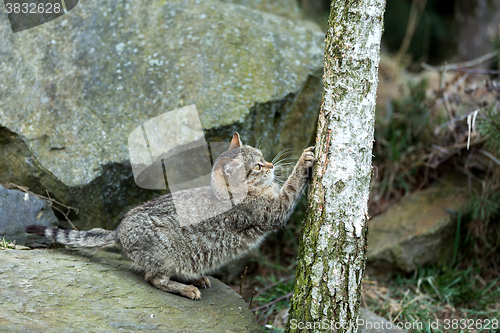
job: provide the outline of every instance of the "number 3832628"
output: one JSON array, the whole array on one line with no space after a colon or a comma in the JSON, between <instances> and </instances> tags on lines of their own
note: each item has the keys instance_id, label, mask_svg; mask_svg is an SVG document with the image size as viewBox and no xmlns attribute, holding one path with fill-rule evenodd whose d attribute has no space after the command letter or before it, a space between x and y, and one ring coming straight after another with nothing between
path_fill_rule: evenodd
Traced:
<instances>
[{"instance_id":1,"label":"number 3832628","mask_svg":"<svg viewBox=\"0 0 500 333\"><path fill-rule=\"evenodd\" d=\"M7 14L13 13L36 14L44 14L59 13L62 11L61 4L57 3L54 4L50 3L45 3L47 4L41 3L36 4L34 3L5 3L6 10Z\"/></svg>"}]
</instances>

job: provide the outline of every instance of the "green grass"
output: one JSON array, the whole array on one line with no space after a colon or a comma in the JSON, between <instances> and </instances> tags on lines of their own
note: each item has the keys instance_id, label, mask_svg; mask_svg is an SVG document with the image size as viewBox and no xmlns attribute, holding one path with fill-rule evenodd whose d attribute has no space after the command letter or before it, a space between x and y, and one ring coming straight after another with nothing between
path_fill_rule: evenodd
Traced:
<instances>
[{"instance_id":1,"label":"green grass","mask_svg":"<svg viewBox=\"0 0 500 333\"><path fill-rule=\"evenodd\" d=\"M411 277L398 277L389 281L368 280L363 284L364 290L364 299L369 309L392 322L405 324L416 329L409 329L410 332L498 332L500 328L495 329L492 320L500 320L500 277L486 281L482 276L482 272L473 264L467 268L463 269L432 266L421 268ZM490 330L480 327L486 320L490 320ZM458 327L453 328L453 323L466 325L466 329L462 330ZM430 323L434 323L438 326L430 327ZM416 325L421 322L421 327L411 325Z\"/></svg>"},{"instance_id":2,"label":"green grass","mask_svg":"<svg viewBox=\"0 0 500 333\"><path fill-rule=\"evenodd\" d=\"M15 241L7 241L4 237L0 238L0 250L13 249L15 249Z\"/></svg>"},{"instance_id":3,"label":"green grass","mask_svg":"<svg viewBox=\"0 0 500 333\"><path fill-rule=\"evenodd\" d=\"M436 265L420 268L411 276L396 276L388 280L367 279L363 281L363 294L361 306L366 307L378 315L396 324L401 323L407 326L409 332L431 332L435 333L462 332L500 332L500 328L496 329L493 320L500 320L500 276L487 278L477 264L473 262L469 266L460 268L456 266L452 268L442 267ZM252 308L269 303L293 291L294 280L293 276L285 279L272 275L264 278L255 277L261 286L272 286L254 298ZM284 328L279 323L279 318L290 305L288 298L256 313L256 319L269 332L284 332ZM458 327L453 329L453 323L459 325L463 324L475 329L462 330ZM489 329L478 327L490 320Z\"/></svg>"}]
</instances>

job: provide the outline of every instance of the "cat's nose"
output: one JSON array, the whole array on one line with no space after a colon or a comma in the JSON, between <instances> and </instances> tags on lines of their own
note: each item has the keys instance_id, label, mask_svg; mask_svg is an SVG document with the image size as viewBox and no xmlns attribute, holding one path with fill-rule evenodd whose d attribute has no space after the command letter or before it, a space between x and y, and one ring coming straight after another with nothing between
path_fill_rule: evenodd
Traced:
<instances>
[{"instance_id":1,"label":"cat's nose","mask_svg":"<svg viewBox=\"0 0 500 333\"><path fill-rule=\"evenodd\" d=\"M267 168L272 169L274 168L274 165L271 163L267 162L267 164L263 165Z\"/></svg>"}]
</instances>

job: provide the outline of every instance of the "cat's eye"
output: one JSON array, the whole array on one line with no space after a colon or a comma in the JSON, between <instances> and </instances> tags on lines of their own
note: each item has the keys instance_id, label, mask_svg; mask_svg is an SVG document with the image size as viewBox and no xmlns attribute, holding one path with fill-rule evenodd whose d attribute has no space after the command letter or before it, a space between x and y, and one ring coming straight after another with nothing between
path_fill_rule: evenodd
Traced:
<instances>
[{"instance_id":1,"label":"cat's eye","mask_svg":"<svg viewBox=\"0 0 500 333\"><path fill-rule=\"evenodd\" d=\"M254 170L261 170L262 166L261 164L257 164L254 166Z\"/></svg>"}]
</instances>

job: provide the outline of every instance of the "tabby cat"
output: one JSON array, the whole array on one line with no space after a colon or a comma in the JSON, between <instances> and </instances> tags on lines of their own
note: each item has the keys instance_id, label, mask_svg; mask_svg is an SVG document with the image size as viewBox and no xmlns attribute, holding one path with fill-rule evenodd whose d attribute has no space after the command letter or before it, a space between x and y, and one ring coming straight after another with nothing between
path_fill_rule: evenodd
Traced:
<instances>
[{"instance_id":1,"label":"tabby cat","mask_svg":"<svg viewBox=\"0 0 500 333\"><path fill-rule=\"evenodd\" d=\"M40 235L59 243L82 248L94 248L114 246L120 246L134 264L145 271L145 279L161 290L182 295L194 300L200 300L201 294L197 287L210 287L210 279L202 274L218 269L225 264L242 256L258 246L270 232L285 226L308 180L314 160L314 146L305 149L293 171L281 188L276 182L273 163L266 162L260 150L249 146L243 146L238 133L234 133L229 150L225 152L215 161L211 177L211 186L197 188L177 192L175 205L171 194L165 195L137 207L127 213L116 230L112 231L97 228L87 231L66 230L36 225L26 226L26 232ZM196 211L198 222L187 225L181 225L178 218L179 204L186 208L197 207ZM230 209L219 214L215 214L218 207L230 203ZM201 221L198 217L203 215L212 216Z\"/></svg>"}]
</instances>

